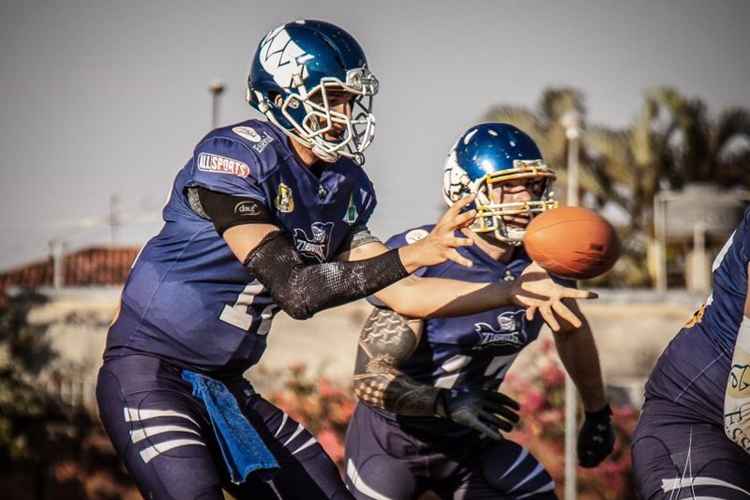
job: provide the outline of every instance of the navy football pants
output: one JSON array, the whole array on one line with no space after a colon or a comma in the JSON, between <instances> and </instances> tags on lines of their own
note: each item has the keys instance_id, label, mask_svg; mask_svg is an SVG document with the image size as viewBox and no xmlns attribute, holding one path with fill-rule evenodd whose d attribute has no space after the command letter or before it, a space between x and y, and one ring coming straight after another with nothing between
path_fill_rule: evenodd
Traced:
<instances>
[{"instance_id":1,"label":"navy football pants","mask_svg":"<svg viewBox=\"0 0 750 500\"><path fill-rule=\"evenodd\" d=\"M387 419L360 402L347 430L346 447L346 480L350 490L358 500L406 500L417 498L426 490L432 490L443 499L460 500L512 499L553 500L557 498L554 492L554 482L541 464L524 448L510 440L496 441L481 439L475 433L460 437L418 436L401 428L397 422Z\"/></svg>"},{"instance_id":2,"label":"navy football pants","mask_svg":"<svg viewBox=\"0 0 750 500\"><path fill-rule=\"evenodd\" d=\"M351 499L335 465L310 433L285 413L255 393L249 383L243 379L224 382L236 398L241 410L258 432L281 466L270 482L253 474L241 486L231 484L206 411L201 401L192 395L192 386L180 377L181 369L151 356L129 355L106 361L98 374L97 397L101 419L118 453L145 498L159 500L223 500L222 486L239 499Z\"/></svg>"},{"instance_id":3,"label":"navy football pants","mask_svg":"<svg viewBox=\"0 0 750 500\"><path fill-rule=\"evenodd\" d=\"M632 446L633 470L640 497L646 500L720 499L727 500L750 500L750 456L725 436L723 428L716 424L698 420L685 408L665 399L651 398L645 403Z\"/></svg>"}]
</instances>

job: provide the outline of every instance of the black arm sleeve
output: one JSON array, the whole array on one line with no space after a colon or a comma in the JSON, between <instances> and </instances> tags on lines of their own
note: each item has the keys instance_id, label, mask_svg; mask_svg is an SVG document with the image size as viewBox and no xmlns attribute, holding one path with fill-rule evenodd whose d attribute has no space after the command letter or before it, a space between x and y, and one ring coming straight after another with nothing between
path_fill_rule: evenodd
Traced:
<instances>
[{"instance_id":1,"label":"black arm sleeve","mask_svg":"<svg viewBox=\"0 0 750 500\"><path fill-rule=\"evenodd\" d=\"M275 300L287 314L296 319L306 319L321 310L366 297L409 275L401 261L396 249L369 259L351 262L330 262L318 264L305 264L285 234L281 232L273 232L266 236L255 249L250 252L243 263L249 271L268 289Z\"/></svg>"},{"instance_id":2,"label":"black arm sleeve","mask_svg":"<svg viewBox=\"0 0 750 500\"><path fill-rule=\"evenodd\" d=\"M199 186L188 188L188 200L194 211L212 221L217 232L221 235L228 229L237 225L256 223L275 223L271 215L263 203L252 198L240 197L213 191Z\"/></svg>"}]
</instances>

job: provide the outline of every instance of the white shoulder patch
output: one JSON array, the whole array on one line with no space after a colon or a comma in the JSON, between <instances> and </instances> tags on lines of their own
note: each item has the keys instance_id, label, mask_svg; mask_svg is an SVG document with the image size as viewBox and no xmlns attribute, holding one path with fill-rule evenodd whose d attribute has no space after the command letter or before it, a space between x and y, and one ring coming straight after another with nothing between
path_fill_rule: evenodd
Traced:
<instances>
[{"instance_id":1,"label":"white shoulder patch","mask_svg":"<svg viewBox=\"0 0 750 500\"><path fill-rule=\"evenodd\" d=\"M236 134L252 143L251 147L258 153L262 153L265 148L274 140L272 136L264 132L262 134L255 130L254 128L246 126L238 126L231 129Z\"/></svg>"},{"instance_id":2,"label":"white shoulder patch","mask_svg":"<svg viewBox=\"0 0 750 500\"><path fill-rule=\"evenodd\" d=\"M233 132L251 142L256 143L260 142L262 138L259 133L255 131L252 127L242 126L238 126L231 129Z\"/></svg>"},{"instance_id":3,"label":"white shoulder patch","mask_svg":"<svg viewBox=\"0 0 750 500\"><path fill-rule=\"evenodd\" d=\"M415 242L423 239L428 236L429 232L423 229L415 229L410 231L405 235L405 239L408 244L411 244Z\"/></svg>"}]
</instances>

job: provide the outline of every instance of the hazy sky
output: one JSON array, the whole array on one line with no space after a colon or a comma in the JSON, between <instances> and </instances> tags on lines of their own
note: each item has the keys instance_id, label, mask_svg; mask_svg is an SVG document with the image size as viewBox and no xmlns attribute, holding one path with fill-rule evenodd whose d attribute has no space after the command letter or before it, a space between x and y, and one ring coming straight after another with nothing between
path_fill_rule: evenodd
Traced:
<instances>
[{"instance_id":1,"label":"hazy sky","mask_svg":"<svg viewBox=\"0 0 750 500\"><path fill-rule=\"evenodd\" d=\"M130 221L119 233L118 243L141 243L160 228L158 212L174 177L210 126L208 83L219 78L229 86L222 102L221 123L232 123L257 115L243 101L249 61L262 35L280 23L301 18L318 18L340 25L359 39L382 86L375 103L377 139L368 151L366 167L377 188L380 204L370 226L382 236L412 226L436 219L443 159L454 140L494 103L536 106L542 89L551 85L574 85L585 92L590 122L624 127L636 116L645 87L671 83L687 95L704 98L713 114L731 105L750 107L750 2L746 1L413 1L235 1L209 2L0 0L0 230L0 270L45 255L50 238L66 239L73 248L110 240L106 226L82 227L107 215L110 195L119 195L121 209Z\"/></svg>"}]
</instances>

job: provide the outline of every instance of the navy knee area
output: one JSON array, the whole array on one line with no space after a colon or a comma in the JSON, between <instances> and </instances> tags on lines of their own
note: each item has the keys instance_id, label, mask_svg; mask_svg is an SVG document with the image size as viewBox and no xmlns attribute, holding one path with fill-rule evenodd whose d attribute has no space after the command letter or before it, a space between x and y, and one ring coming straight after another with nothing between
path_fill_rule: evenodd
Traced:
<instances>
[{"instance_id":1,"label":"navy knee area","mask_svg":"<svg viewBox=\"0 0 750 500\"><path fill-rule=\"evenodd\" d=\"M392 500L412 498L416 490L416 481L407 464L396 459L383 455L371 456L361 464L355 464L352 459L347 459L346 470L346 481L347 487L355 498L362 500Z\"/></svg>"},{"instance_id":2,"label":"navy knee area","mask_svg":"<svg viewBox=\"0 0 750 500\"><path fill-rule=\"evenodd\" d=\"M542 464L525 448L511 441L507 440L499 443L487 450L481 457L481 470L485 480L494 488L505 497L512 498L522 497L526 499L552 499L557 498L554 493L555 484L551 477Z\"/></svg>"}]
</instances>

